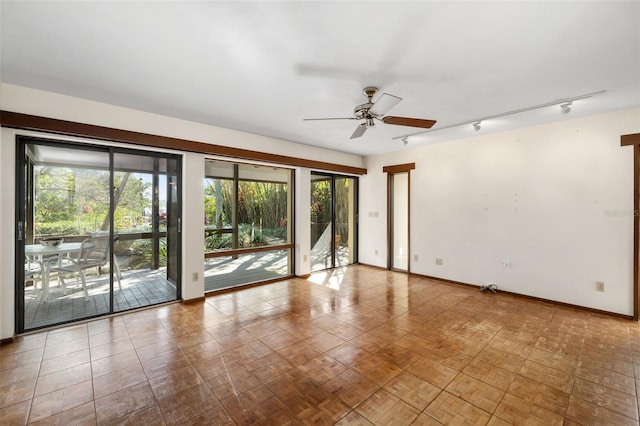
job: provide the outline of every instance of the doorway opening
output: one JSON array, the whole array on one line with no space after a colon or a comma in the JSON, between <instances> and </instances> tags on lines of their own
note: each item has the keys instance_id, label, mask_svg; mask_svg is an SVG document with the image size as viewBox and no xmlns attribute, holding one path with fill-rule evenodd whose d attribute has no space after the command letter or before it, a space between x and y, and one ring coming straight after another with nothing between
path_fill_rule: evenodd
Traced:
<instances>
[{"instance_id":1,"label":"doorway opening","mask_svg":"<svg viewBox=\"0 0 640 426\"><path fill-rule=\"evenodd\" d=\"M353 177L311 172L311 271L314 272L357 263L357 218L358 178Z\"/></svg>"}]
</instances>

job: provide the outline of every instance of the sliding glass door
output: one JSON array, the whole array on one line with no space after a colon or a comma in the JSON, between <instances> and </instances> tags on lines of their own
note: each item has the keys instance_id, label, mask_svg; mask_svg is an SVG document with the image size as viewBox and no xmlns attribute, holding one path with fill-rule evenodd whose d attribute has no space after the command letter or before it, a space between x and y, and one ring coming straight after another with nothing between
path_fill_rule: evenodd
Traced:
<instances>
[{"instance_id":1,"label":"sliding glass door","mask_svg":"<svg viewBox=\"0 0 640 426\"><path fill-rule=\"evenodd\" d=\"M318 173L312 173L311 178L311 271L317 271L351 264L357 262L357 178L322 174Z\"/></svg>"},{"instance_id":2,"label":"sliding glass door","mask_svg":"<svg viewBox=\"0 0 640 426\"><path fill-rule=\"evenodd\" d=\"M180 218L179 181L180 157L170 155L22 137L18 141L17 170L20 170L16 203L17 212L16 299L18 332L89 318L178 299L179 294L179 274L175 270L179 264L179 222Z\"/></svg>"}]
</instances>

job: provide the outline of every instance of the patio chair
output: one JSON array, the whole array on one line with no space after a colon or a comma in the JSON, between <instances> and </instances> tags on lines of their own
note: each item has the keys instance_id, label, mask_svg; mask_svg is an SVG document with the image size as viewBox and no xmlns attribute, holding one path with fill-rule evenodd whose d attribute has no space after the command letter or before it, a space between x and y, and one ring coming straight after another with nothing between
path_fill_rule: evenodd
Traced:
<instances>
[{"instance_id":1,"label":"patio chair","mask_svg":"<svg viewBox=\"0 0 640 426\"><path fill-rule=\"evenodd\" d=\"M37 281L43 281L44 268L42 262L32 259L26 259L25 264L24 278L25 282L25 286L28 281L31 281L33 284L33 289L37 291Z\"/></svg>"},{"instance_id":2,"label":"patio chair","mask_svg":"<svg viewBox=\"0 0 640 426\"><path fill-rule=\"evenodd\" d=\"M90 238L84 240L81 244L81 248L77 258L67 257L63 258L60 263L49 268L50 273L57 272L62 287L66 289L66 285L63 276L66 274L76 274L80 279L84 293L85 300L88 300L88 292L86 286L85 270L89 269L96 268L100 274L100 268L109 265L110 258L109 253L109 237L108 233L96 233ZM121 274L117 263L114 259L114 270L120 291L122 289L120 280Z\"/></svg>"}]
</instances>

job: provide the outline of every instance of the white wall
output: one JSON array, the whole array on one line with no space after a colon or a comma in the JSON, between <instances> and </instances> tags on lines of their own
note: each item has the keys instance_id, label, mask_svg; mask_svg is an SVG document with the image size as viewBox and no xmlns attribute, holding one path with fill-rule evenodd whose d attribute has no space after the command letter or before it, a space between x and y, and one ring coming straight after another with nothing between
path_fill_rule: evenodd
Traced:
<instances>
[{"instance_id":1,"label":"white wall","mask_svg":"<svg viewBox=\"0 0 640 426\"><path fill-rule=\"evenodd\" d=\"M491 282L508 291L628 315L633 315L632 291L633 175L633 147L620 147L620 135L640 132L640 108L495 134L408 149L394 153L366 158L367 175L361 178L360 231L360 262L386 267L386 179L382 166L415 162L417 168L411 172L411 272L479 285ZM595 281L605 281L605 293L595 291ZM435 265L435 258L443 258L443 266Z\"/></svg>"},{"instance_id":2,"label":"white wall","mask_svg":"<svg viewBox=\"0 0 640 426\"><path fill-rule=\"evenodd\" d=\"M357 167L363 167L362 157L201 124L71 97L0 83L0 109L22 113L123 129L259 151ZM3 128L0 137L0 239L3 243L0 253L0 338L12 337L15 327L14 315L15 191L15 134L38 134ZM182 271L183 299L192 299L204 295L204 265L202 253L204 245L202 227L204 220L203 182L204 176L204 154L183 153L183 234ZM297 260L308 254L308 236L298 231L297 238ZM296 207L296 214L302 218L298 227L308 225L308 205L305 216L304 205ZM308 273L308 262L298 261L295 270L298 274ZM309 178L309 170L299 169L297 175L300 179ZM309 190L309 183L297 182L298 191ZM195 272L198 279L193 279Z\"/></svg>"}]
</instances>

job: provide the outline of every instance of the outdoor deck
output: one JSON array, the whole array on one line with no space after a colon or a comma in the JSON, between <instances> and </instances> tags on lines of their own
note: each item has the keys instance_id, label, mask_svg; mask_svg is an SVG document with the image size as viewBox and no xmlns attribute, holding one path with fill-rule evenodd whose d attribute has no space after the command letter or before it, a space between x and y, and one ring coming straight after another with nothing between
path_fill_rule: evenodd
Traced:
<instances>
[{"instance_id":1,"label":"outdoor deck","mask_svg":"<svg viewBox=\"0 0 640 426\"><path fill-rule=\"evenodd\" d=\"M42 292L40 288L34 289L32 285L25 289L25 329L27 330L55 324L104 314L109 312L109 274L105 274L98 276L88 276L86 281L89 299L85 301L82 287L76 283L75 278L66 278L67 288L66 292L60 285L54 278L49 285L49 301L41 301ZM119 312L174 300L176 299L176 287L167 280L165 267L157 270L148 269L123 271L121 280L122 290L120 290L116 281L114 288L114 311Z\"/></svg>"}]
</instances>

